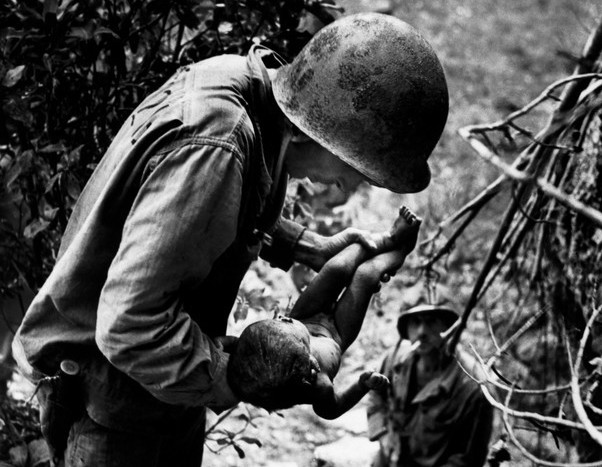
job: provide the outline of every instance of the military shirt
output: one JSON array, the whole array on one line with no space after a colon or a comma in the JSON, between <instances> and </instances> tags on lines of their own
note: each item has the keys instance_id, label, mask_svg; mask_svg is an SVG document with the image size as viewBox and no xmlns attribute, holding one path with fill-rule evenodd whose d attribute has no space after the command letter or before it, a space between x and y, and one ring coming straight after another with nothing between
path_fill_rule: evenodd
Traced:
<instances>
[{"instance_id":1,"label":"military shirt","mask_svg":"<svg viewBox=\"0 0 602 467\"><path fill-rule=\"evenodd\" d=\"M370 392L368 412L371 439L377 439L381 435L378 467L430 467L451 466L479 467L485 463L492 427L492 408L482 394L477 384L464 373L454 359L441 373L418 391L412 390L415 386L415 369L416 357L409 349L409 341L401 341L384 359L381 372L390 378L391 386L383 390Z\"/></svg>"},{"instance_id":2,"label":"military shirt","mask_svg":"<svg viewBox=\"0 0 602 467\"><path fill-rule=\"evenodd\" d=\"M284 118L275 102L265 63L276 61L274 54L264 49L253 48L247 57L222 55L182 68L159 89L145 99L126 120L83 191L66 228L55 267L28 310L19 329L13 347L19 366L31 377L54 374L61 359L72 358L84 366L87 410L93 419L106 426L144 428L147 419L166 417L177 407L219 407L227 360L224 353L215 346L211 338L225 333L227 321L243 275L260 251L264 232L271 233L280 249L290 253L303 228L279 218L285 195L287 177L282 170Z\"/></svg>"}]
</instances>

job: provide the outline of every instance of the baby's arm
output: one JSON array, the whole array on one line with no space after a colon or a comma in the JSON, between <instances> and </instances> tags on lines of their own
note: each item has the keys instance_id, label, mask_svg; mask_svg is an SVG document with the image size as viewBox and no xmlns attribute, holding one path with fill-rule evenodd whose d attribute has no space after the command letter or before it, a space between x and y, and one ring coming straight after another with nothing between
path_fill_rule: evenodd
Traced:
<instances>
[{"instance_id":1,"label":"baby's arm","mask_svg":"<svg viewBox=\"0 0 602 467\"><path fill-rule=\"evenodd\" d=\"M337 390L332 382L324 372L318 374L316 398L313 404L313 408L315 413L322 418L329 419L334 419L345 413L355 406L369 390L386 387L389 383L388 379L382 374L371 371L365 371L357 380L344 390Z\"/></svg>"}]
</instances>

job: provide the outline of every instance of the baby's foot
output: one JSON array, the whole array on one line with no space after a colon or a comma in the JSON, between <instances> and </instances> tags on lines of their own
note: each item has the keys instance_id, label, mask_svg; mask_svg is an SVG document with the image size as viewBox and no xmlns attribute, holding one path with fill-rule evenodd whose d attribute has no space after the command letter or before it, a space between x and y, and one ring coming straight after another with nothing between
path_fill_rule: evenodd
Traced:
<instances>
[{"instance_id":1,"label":"baby's foot","mask_svg":"<svg viewBox=\"0 0 602 467\"><path fill-rule=\"evenodd\" d=\"M401 248L408 254L415 246L419 229L422 221L422 219L415 215L410 209L405 206L401 206L398 217L389 231L389 234L394 247Z\"/></svg>"}]
</instances>

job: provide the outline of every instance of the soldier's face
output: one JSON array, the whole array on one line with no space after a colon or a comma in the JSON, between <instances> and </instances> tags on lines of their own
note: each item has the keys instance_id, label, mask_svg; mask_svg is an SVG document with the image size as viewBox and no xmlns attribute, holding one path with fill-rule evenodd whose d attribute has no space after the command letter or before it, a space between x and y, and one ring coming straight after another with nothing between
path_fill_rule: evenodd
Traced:
<instances>
[{"instance_id":1,"label":"soldier's face","mask_svg":"<svg viewBox=\"0 0 602 467\"><path fill-rule=\"evenodd\" d=\"M293 141L289 146L287 152L286 165L288 173L295 178L308 178L313 182L317 182L327 184L335 184L338 188L347 193L355 190L361 182L368 181L363 175L341 160L325 148L308 138L304 140L298 139Z\"/></svg>"},{"instance_id":2,"label":"soldier's face","mask_svg":"<svg viewBox=\"0 0 602 467\"><path fill-rule=\"evenodd\" d=\"M427 312L408 317L407 328L408 339L413 343L420 341L420 346L415 350L419 354L425 354L433 352L438 352L442 343L441 333L447 329L446 322L435 312L431 313Z\"/></svg>"}]
</instances>

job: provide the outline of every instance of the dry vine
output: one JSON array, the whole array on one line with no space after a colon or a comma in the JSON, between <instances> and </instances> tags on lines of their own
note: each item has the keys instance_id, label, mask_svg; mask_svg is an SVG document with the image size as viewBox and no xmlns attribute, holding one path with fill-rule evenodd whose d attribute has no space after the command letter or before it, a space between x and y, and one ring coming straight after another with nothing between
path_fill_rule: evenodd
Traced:
<instances>
[{"instance_id":1,"label":"dry vine","mask_svg":"<svg viewBox=\"0 0 602 467\"><path fill-rule=\"evenodd\" d=\"M538 465L555 466L565 465L602 466L602 426L596 426L595 420L602 424L602 408L596 406L596 398L602 399L602 389L599 384L602 374L602 329L598 329L600 291L599 280L602 275L602 186L602 77L600 59L602 48L602 20L590 36L574 74L550 85L535 99L522 108L494 123L468 126L459 130L460 136L469 143L476 154L502 171L502 175L465 206L440 224L437 233L421 244L434 250L422 266L428 277L433 274L433 267L453 250L455 243L483 209L501 193L511 194L509 203L455 330L449 337L448 350L453 353L474 309L494 283L503 282L504 276L517 277L514 286L521 300L512 319L494 323L489 309L484 313L494 350L487 360L473 349L478 363L474 378L480 385L487 400L502 413L503 423L511 441L524 456ZM542 354L546 359L549 345L556 351L564 349L556 362L555 380L552 384L545 378L534 385L534 378L527 378L526 387L521 387L520 377L504 375L499 368L507 369L515 348L525 335L545 339ZM526 421L535 429L570 442L587 436L597 447L588 451L577 449L580 463L547 460L522 444L509 417ZM544 129L534 133L524 122L535 109L549 102L558 102ZM557 415L543 414L529 402L516 401L520 398L558 398ZM512 163L506 162L503 148L507 142L524 147ZM518 320L524 308L531 314L524 319ZM598 457L592 462L592 452Z\"/></svg>"}]
</instances>

